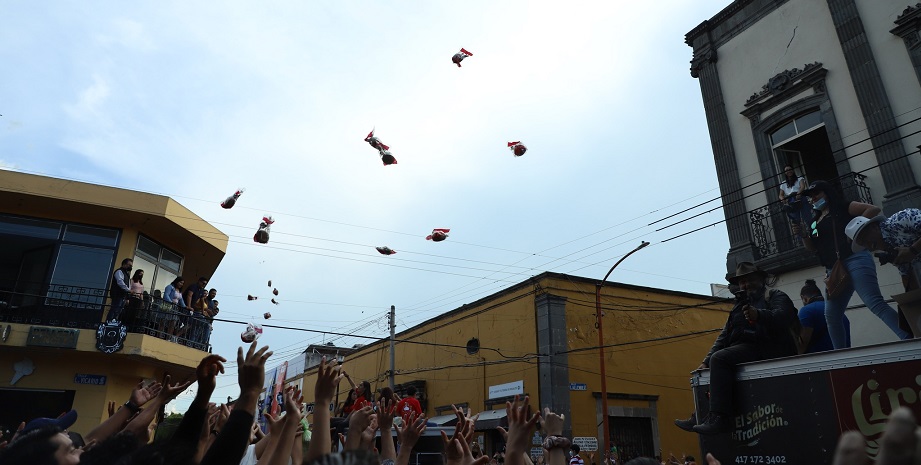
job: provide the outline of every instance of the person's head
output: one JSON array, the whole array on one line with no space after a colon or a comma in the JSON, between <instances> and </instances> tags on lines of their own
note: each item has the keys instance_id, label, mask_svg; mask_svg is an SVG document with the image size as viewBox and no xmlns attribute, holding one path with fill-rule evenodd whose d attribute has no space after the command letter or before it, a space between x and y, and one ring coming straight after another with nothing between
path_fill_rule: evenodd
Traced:
<instances>
[{"instance_id":1,"label":"person's head","mask_svg":"<svg viewBox=\"0 0 921 465\"><path fill-rule=\"evenodd\" d=\"M572 444L571 447L571 451L573 456L578 455L580 452L580 447L576 444Z\"/></svg>"},{"instance_id":2,"label":"person's head","mask_svg":"<svg viewBox=\"0 0 921 465\"><path fill-rule=\"evenodd\" d=\"M730 282L737 283L741 291L748 293L750 297L754 297L759 294L763 294L767 273L760 269L753 262L739 262L736 269L735 276L730 278Z\"/></svg>"},{"instance_id":3,"label":"person's head","mask_svg":"<svg viewBox=\"0 0 921 465\"><path fill-rule=\"evenodd\" d=\"M357 386L356 388L350 389L347 404L348 405L352 404L359 396Z\"/></svg>"},{"instance_id":4,"label":"person's head","mask_svg":"<svg viewBox=\"0 0 921 465\"><path fill-rule=\"evenodd\" d=\"M171 282L172 286L178 289L182 288L183 287L185 282L183 277L177 277Z\"/></svg>"},{"instance_id":5,"label":"person's head","mask_svg":"<svg viewBox=\"0 0 921 465\"><path fill-rule=\"evenodd\" d=\"M415 397L417 393L417 390L415 386L409 386L405 391L406 397Z\"/></svg>"},{"instance_id":6,"label":"person's head","mask_svg":"<svg viewBox=\"0 0 921 465\"><path fill-rule=\"evenodd\" d=\"M785 165L784 168L784 175L785 177L788 181L792 179L795 180L796 178L796 174L794 168L790 165Z\"/></svg>"},{"instance_id":7,"label":"person's head","mask_svg":"<svg viewBox=\"0 0 921 465\"><path fill-rule=\"evenodd\" d=\"M54 425L48 425L27 432L21 435L4 449L0 450L0 463L7 465L75 465L80 463L80 457L83 451L79 448L74 447L73 443L69 436L58 427Z\"/></svg>"},{"instance_id":8,"label":"person's head","mask_svg":"<svg viewBox=\"0 0 921 465\"><path fill-rule=\"evenodd\" d=\"M138 283L143 284L142 280L144 275L144 270L140 269L136 269L132 277L132 281Z\"/></svg>"},{"instance_id":9,"label":"person's head","mask_svg":"<svg viewBox=\"0 0 921 465\"><path fill-rule=\"evenodd\" d=\"M800 295L804 305L816 301L823 300L822 292L817 285L815 280L811 279L807 279L804 285L801 289Z\"/></svg>"},{"instance_id":10,"label":"person's head","mask_svg":"<svg viewBox=\"0 0 921 465\"><path fill-rule=\"evenodd\" d=\"M828 211L837 214L837 210L842 208L840 197L834 186L827 182L822 180L811 183L803 193L808 197L814 209L818 211Z\"/></svg>"},{"instance_id":11,"label":"person's head","mask_svg":"<svg viewBox=\"0 0 921 465\"><path fill-rule=\"evenodd\" d=\"M208 280L206 277L202 276L203 277L199 277L197 284L201 287L203 288L207 285L208 281Z\"/></svg>"},{"instance_id":12,"label":"person's head","mask_svg":"<svg viewBox=\"0 0 921 465\"><path fill-rule=\"evenodd\" d=\"M387 401L388 400L392 401L394 394L393 390L389 387L385 387L381 389L380 394L378 400L383 400Z\"/></svg>"},{"instance_id":13,"label":"person's head","mask_svg":"<svg viewBox=\"0 0 921 465\"><path fill-rule=\"evenodd\" d=\"M367 381L362 381L356 388L360 397L365 397L366 400L370 398L372 392L370 383Z\"/></svg>"},{"instance_id":14,"label":"person's head","mask_svg":"<svg viewBox=\"0 0 921 465\"><path fill-rule=\"evenodd\" d=\"M122 268L127 270L131 270L133 266L133 260L129 258L126 258L122 260L121 266Z\"/></svg>"},{"instance_id":15,"label":"person's head","mask_svg":"<svg viewBox=\"0 0 921 465\"><path fill-rule=\"evenodd\" d=\"M883 239L880 227L880 223L885 220L884 216L880 215L871 219L860 216L854 218L845 226L845 235L852 240L852 251L857 252L867 249L873 251L887 249L887 245Z\"/></svg>"},{"instance_id":16,"label":"person's head","mask_svg":"<svg viewBox=\"0 0 921 465\"><path fill-rule=\"evenodd\" d=\"M217 300L212 300L213 305L216 309L218 307L219 303L219 301Z\"/></svg>"},{"instance_id":17,"label":"person's head","mask_svg":"<svg viewBox=\"0 0 921 465\"><path fill-rule=\"evenodd\" d=\"M217 291L215 288L213 288L211 289L210 290L208 295L210 297L208 298L213 300L216 296L217 295Z\"/></svg>"}]
</instances>

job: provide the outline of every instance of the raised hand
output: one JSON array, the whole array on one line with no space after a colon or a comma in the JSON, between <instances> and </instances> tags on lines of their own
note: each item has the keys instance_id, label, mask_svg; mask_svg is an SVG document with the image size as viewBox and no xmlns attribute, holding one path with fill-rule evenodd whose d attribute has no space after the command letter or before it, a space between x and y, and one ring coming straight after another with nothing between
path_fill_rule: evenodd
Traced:
<instances>
[{"instance_id":1,"label":"raised hand","mask_svg":"<svg viewBox=\"0 0 921 465\"><path fill-rule=\"evenodd\" d=\"M132 392L129 401L136 406L141 407L151 400L157 397L162 387L162 385L158 382L154 382L149 385L145 386L143 381L141 381Z\"/></svg>"},{"instance_id":2,"label":"raised hand","mask_svg":"<svg viewBox=\"0 0 921 465\"><path fill-rule=\"evenodd\" d=\"M178 383L170 384L171 379L170 375L166 375L165 379L163 383L163 387L160 391L157 398L165 404L174 399L191 385L192 381L190 380L183 383Z\"/></svg>"},{"instance_id":3,"label":"raised hand","mask_svg":"<svg viewBox=\"0 0 921 465\"><path fill-rule=\"evenodd\" d=\"M339 382L342 377L346 376L334 359L330 364L326 364L326 357L322 357L320 364L315 388L315 401L317 405L327 405L332 402Z\"/></svg>"},{"instance_id":4,"label":"raised hand","mask_svg":"<svg viewBox=\"0 0 921 465\"><path fill-rule=\"evenodd\" d=\"M426 429L426 420L423 414L416 417L416 413L412 412L409 416L405 417L402 426L397 426L398 439L401 446L401 456L404 448L411 450L415 445Z\"/></svg>"},{"instance_id":5,"label":"raised hand","mask_svg":"<svg viewBox=\"0 0 921 465\"><path fill-rule=\"evenodd\" d=\"M272 354L267 345L257 350L256 349L256 340L250 346L244 359L243 347L239 347L237 356L238 374L238 383L242 393L252 394L258 396L259 392L263 389L265 366L266 361Z\"/></svg>"},{"instance_id":6,"label":"raised hand","mask_svg":"<svg viewBox=\"0 0 921 465\"><path fill-rule=\"evenodd\" d=\"M361 438L361 434L371 423L371 415L373 414L373 410L370 405L366 405L363 407L353 411L349 419L349 428L346 440L346 450L356 449L360 448Z\"/></svg>"},{"instance_id":7,"label":"raised hand","mask_svg":"<svg viewBox=\"0 0 921 465\"><path fill-rule=\"evenodd\" d=\"M562 433L565 417L565 415L561 414L559 415L550 411L549 406L544 409L543 415L540 419L540 426L542 431L549 435L561 435Z\"/></svg>"},{"instance_id":8,"label":"raised hand","mask_svg":"<svg viewBox=\"0 0 921 465\"><path fill-rule=\"evenodd\" d=\"M541 418L539 414L535 413L529 417L529 397L526 395L522 401L516 394L514 402L506 402L506 409L509 426L508 431L508 440L506 446L506 459L507 465L521 465L525 462L523 457L529 450L530 439L535 428L538 422ZM559 428L562 429L562 423ZM549 412L549 408L545 411Z\"/></svg>"},{"instance_id":9,"label":"raised hand","mask_svg":"<svg viewBox=\"0 0 921 465\"><path fill-rule=\"evenodd\" d=\"M224 357L214 354L206 356L202 359L196 369L196 377L198 385L198 392L209 399L216 386L216 377L219 373L224 374L224 369L223 362L227 361Z\"/></svg>"},{"instance_id":10,"label":"raised hand","mask_svg":"<svg viewBox=\"0 0 921 465\"><path fill-rule=\"evenodd\" d=\"M395 403L389 399L382 399L377 402L378 409L378 413L377 417L382 436L385 434L390 434L392 430L395 413Z\"/></svg>"},{"instance_id":11,"label":"raised hand","mask_svg":"<svg viewBox=\"0 0 921 465\"><path fill-rule=\"evenodd\" d=\"M369 450L373 449L374 445L374 439L379 426L377 418L377 415L371 415L370 423L361 433L361 447Z\"/></svg>"}]
</instances>

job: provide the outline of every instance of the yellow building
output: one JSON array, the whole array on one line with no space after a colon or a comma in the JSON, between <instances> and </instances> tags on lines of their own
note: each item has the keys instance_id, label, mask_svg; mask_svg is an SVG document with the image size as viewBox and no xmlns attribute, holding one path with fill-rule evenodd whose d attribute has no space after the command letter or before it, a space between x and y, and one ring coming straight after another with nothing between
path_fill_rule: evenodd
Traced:
<instances>
[{"instance_id":1,"label":"yellow building","mask_svg":"<svg viewBox=\"0 0 921 465\"><path fill-rule=\"evenodd\" d=\"M0 429L14 429L19 422L37 416L53 417L74 407L80 415L72 430L85 433L106 417L106 401L125 402L139 380L161 380L169 373L174 381L190 377L207 349L207 340L193 338L188 334L171 340L162 319L169 309L154 298L140 300L122 319L128 332L120 351L109 354L97 350L97 330L109 307L108 290L114 270L119 267L123 258L133 258L135 270L144 269L144 286L151 295L157 295L178 276L185 276L190 285L198 276L211 276L224 256L228 240L227 236L169 197L9 171L0 171L0 336Z\"/></svg>"},{"instance_id":2,"label":"yellow building","mask_svg":"<svg viewBox=\"0 0 921 465\"><path fill-rule=\"evenodd\" d=\"M545 273L396 334L394 382L398 393L410 385L416 386L426 414L434 423L451 425L450 405L465 406L481 414L476 426L485 449L490 452L502 441L494 427L506 424L503 405L516 394L528 394L535 408L549 407L566 415L564 434L578 438L586 451L602 437L602 421L599 342L595 313L595 280L555 273ZM713 297L609 282L602 289L604 354L612 444L617 446L621 458L672 452L676 455L697 450L697 437L672 425L674 418L686 418L694 408L689 382L690 372L700 364L725 322L731 305ZM356 382L366 378L375 390L390 384L390 340L379 340L344 355L344 367ZM288 362L287 383L301 385L309 403L318 360L314 355L313 360ZM345 400L349 385L342 383L339 398ZM267 389L272 382L274 371L267 373Z\"/></svg>"}]
</instances>

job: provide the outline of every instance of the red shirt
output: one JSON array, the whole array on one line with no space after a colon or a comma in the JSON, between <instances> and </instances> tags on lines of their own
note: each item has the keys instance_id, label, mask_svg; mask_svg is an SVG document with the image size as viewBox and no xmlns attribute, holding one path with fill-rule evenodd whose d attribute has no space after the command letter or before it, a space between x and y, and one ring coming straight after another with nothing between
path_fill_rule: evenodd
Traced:
<instances>
[{"instance_id":1,"label":"red shirt","mask_svg":"<svg viewBox=\"0 0 921 465\"><path fill-rule=\"evenodd\" d=\"M417 419L422 413L421 403L414 397L408 397L403 399L397 404L396 408L397 412L402 418L406 419L410 413L416 412Z\"/></svg>"}]
</instances>

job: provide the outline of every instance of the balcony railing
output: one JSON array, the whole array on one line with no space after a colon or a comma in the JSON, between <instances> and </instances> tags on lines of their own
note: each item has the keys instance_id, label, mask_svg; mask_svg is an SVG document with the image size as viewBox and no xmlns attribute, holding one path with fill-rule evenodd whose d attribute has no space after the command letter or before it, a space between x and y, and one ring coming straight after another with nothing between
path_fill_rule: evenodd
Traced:
<instances>
[{"instance_id":1,"label":"balcony railing","mask_svg":"<svg viewBox=\"0 0 921 465\"><path fill-rule=\"evenodd\" d=\"M7 290L15 287L0 287L0 322L86 329L96 329L103 320L104 312L110 307L107 289L86 288L74 286L48 285L23 286L20 282L16 289L26 289L18 292ZM203 351L208 351L211 326L204 318L191 315L189 311L156 297L145 294L144 298L136 297L129 298L121 314L121 319L131 333L138 333L160 338Z\"/></svg>"},{"instance_id":2,"label":"balcony railing","mask_svg":"<svg viewBox=\"0 0 921 465\"><path fill-rule=\"evenodd\" d=\"M792 222L785 210L782 202L776 201L762 207L749 211L749 216L757 260L767 259L787 252L802 249L802 243L800 239L792 234ZM843 194L843 198L848 202L855 201L872 204L872 199L870 191L865 182L866 176L856 173L849 173L832 184Z\"/></svg>"}]
</instances>

